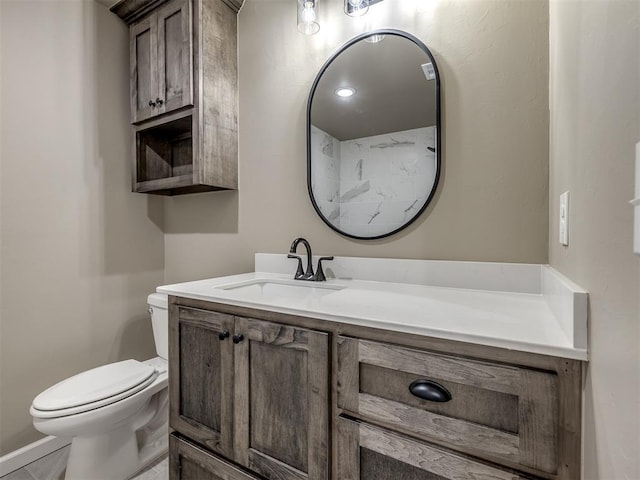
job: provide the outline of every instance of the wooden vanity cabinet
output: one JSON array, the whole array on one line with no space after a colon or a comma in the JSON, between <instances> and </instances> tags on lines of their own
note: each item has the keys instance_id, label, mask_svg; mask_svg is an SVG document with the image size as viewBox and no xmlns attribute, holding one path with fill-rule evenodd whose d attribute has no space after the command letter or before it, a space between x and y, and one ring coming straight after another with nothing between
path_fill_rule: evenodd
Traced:
<instances>
[{"instance_id":1,"label":"wooden vanity cabinet","mask_svg":"<svg viewBox=\"0 0 640 480\"><path fill-rule=\"evenodd\" d=\"M170 424L177 432L217 454L265 478L284 480L323 480L329 478L329 337L327 333L211 311L172 305L170 309Z\"/></svg>"},{"instance_id":2,"label":"wooden vanity cabinet","mask_svg":"<svg viewBox=\"0 0 640 480\"><path fill-rule=\"evenodd\" d=\"M572 480L580 479L582 366L580 361L276 313L175 297L170 297L170 420L176 436L171 446L171 478L295 480L509 480L517 479ZM414 386L428 382L451 395L443 401L425 400ZM198 468L214 472L212 477L194 473L187 477L184 472L200 472Z\"/></svg>"},{"instance_id":3,"label":"wooden vanity cabinet","mask_svg":"<svg viewBox=\"0 0 640 480\"><path fill-rule=\"evenodd\" d=\"M243 0L122 0L110 9L126 22L130 30L130 87L131 121L134 135L133 150L132 188L133 192L173 195L237 188L238 137L237 132L237 13Z\"/></svg>"}]
</instances>

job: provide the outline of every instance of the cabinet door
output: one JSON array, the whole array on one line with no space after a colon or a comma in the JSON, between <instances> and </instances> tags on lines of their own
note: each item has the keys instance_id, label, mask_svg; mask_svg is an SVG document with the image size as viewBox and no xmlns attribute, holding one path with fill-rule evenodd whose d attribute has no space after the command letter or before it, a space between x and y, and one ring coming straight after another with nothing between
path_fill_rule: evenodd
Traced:
<instances>
[{"instance_id":1,"label":"cabinet door","mask_svg":"<svg viewBox=\"0 0 640 480\"><path fill-rule=\"evenodd\" d=\"M251 319L236 317L234 341L238 341L235 351L235 426L234 449L237 462L268 479L276 480L323 480L328 478L328 416L329 404L328 381L328 334Z\"/></svg>"},{"instance_id":2,"label":"cabinet door","mask_svg":"<svg viewBox=\"0 0 640 480\"><path fill-rule=\"evenodd\" d=\"M170 439L170 480L258 480L257 477L252 476L240 470L236 467L220 459L196 446L171 434Z\"/></svg>"},{"instance_id":3,"label":"cabinet door","mask_svg":"<svg viewBox=\"0 0 640 480\"><path fill-rule=\"evenodd\" d=\"M158 11L157 15L158 33L158 68L157 72L158 92L156 111L159 114L169 112L193 104L192 85L192 15L191 0L172 0Z\"/></svg>"},{"instance_id":4,"label":"cabinet door","mask_svg":"<svg viewBox=\"0 0 640 480\"><path fill-rule=\"evenodd\" d=\"M131 120L133 124L157 114L155 107L158 95L157 74L157 25L156 15L153 14L134 24L130 28L130 70Z\"/></svg>"},{"instance_id":5,"label":"cabinet door","mask_svg":"<svg viewBox=\"0 0 640 480\"><path fill-rule=\"evenodd\" d=\"M230 334L233 329L233 317L213 312L171 305L170 316L170 423L171 427L220 454L230 457L232 440L233 352Z\"/></svg>"},{"instance_id":6,"label":"cabinet door","mask_svg":"<svg viewBox=\"0 0 640 480\"><path fill-rule=\"evenodd\" d=\"M343 480L448 480L478 480L482 479L503 480L516 480L522 478L518 474L488 465L394 433L363 423L359 423L340 417L338 421L338 479Z\"/></svg>"}]
</instances>

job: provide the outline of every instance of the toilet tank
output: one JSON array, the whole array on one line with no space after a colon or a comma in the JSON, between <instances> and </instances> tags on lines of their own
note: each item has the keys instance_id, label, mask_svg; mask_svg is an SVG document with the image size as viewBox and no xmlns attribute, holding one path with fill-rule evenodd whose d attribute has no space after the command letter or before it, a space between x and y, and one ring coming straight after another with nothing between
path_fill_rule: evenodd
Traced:
<instances>
[{"instance_id":1,"label":"toilet tank","mask_svg":"<svg viewBox=\"0 0 640 480\"><path fill-rule=\"evenodd\" d=\"M153 332L157 355L164 359L168 360L168 298L166 294L152 293L148 298L149 311L151 315L152 325Z\"/></svg>"}]
</instances>

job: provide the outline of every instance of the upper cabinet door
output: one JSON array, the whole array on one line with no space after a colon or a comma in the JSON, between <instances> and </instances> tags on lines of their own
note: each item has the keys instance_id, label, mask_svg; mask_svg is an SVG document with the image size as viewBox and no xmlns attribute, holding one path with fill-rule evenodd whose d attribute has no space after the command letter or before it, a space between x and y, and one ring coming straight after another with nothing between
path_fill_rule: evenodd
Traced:
<instances>
[{"instance_id":1,"label":"upper cabinet door","mask_svg":"<svg viewBox=\"0 0 640 480\"><path fill-rule=\"evenodd\" d=\"M130 56L131 106L132 124L151 117L157 114L155 107L158 95L157 74L157 24L156 15L152 15L130 26Z\"/></svg>"},{"instance_id":2,"label":"upper cabinet door","mask_svg":"<svg viewBox=\"0 0 640 480\"><path fill-rule=\"evenodd\" d=\"M190 0L173 0L158 11L158 95L156 109L158 114L172 111L193 104L192 83L192 12Z\"/></svg>"},{"instance_id":3,"label":"upper cabinet door","mask_svg":"<svg viewBox=\"0 0 640 480\"><path fill-rule=\"evenodd\" d=\"M130 29L131 93L131 121L135 124L162 114L193 104L192 67L193 44L192 39L192 15L191 0L172 0L156 12L131 25Z\"/></svg>"},{"instance_id":4,"label":"upper cabinet door","mask_svg":"<svg viewBox=\"0 0 640 480\"><path fill-rule=\"evenodd\" d=\"M271 480L324 480L329 478L328 457L328 414L329 404L328 381L328 334L304 329L245 318L236 317L234 343L236 341L234 371L234 402L235 410L234 447L236 462Z\"/></svg>"}]
</instances>

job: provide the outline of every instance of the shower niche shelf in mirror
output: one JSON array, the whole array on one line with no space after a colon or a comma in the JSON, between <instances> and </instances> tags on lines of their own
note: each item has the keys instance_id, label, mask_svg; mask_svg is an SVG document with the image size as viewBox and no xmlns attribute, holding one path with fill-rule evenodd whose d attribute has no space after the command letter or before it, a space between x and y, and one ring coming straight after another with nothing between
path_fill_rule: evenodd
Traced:
<instances>
[{"instance_id":1,"label":"shower niche shelf in mirror","mask_svg":"<svg viewBox=\"0 0 640 480\"><path fill-rule=\"evenodd\" d=\"M310 91L307 109L307 178L310 197L315 210L327 225L342 235L359 239L376 239L391 235L407 227L422 214L433 198L439 180L441 159L440 89L437 65L429 49L419 40L408 33L396 30L378 30L355 37L338 50L321 68Z\"/></svg>"}]
</instances>

